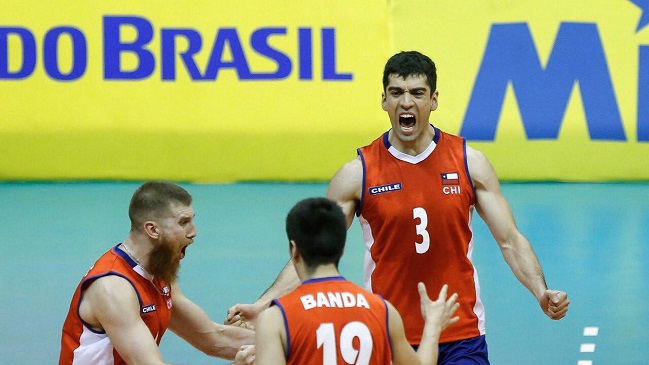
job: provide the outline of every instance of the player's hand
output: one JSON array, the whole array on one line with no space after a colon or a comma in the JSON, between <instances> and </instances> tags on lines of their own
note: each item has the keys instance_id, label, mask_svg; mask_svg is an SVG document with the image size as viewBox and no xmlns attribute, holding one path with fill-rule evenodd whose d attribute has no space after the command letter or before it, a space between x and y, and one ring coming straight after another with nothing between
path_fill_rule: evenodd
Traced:
<instances>
[{"instance_id":1,"label":"player's hand","mask_svg":"<svg viewBox=\"0 0 649 365\"><path fill-rule=\"evenodd\" d=\"M226 317L224 324L247 328L248 329L254 330L256 318L259 312L257 310L254 304L236 304L228 309Z\"/></svg>"},{"instance_id":2,"label":"player's hand","mask_svg":"<svg viewBox=\"0 0 649 365\"><path fill-rule=\"evenodd\" d=\"M563 318L567 313L570 301L568 298L567 293L561 291L555 290L546 290L538 300L539 304L546 315L550 318L554 320L558 320Z\"/></svg>"},{"instance_id":3,"label":"player's hand","mask_svg":"<svg viewBox=\"0 0 649 365\"><path fill-rule=\"evenodd\" d=\"M441 289L437 300L433 301L429 298L425 285L421 281L418 285L422 311L422 315L429 321L433 321L439 323L441 330L443 330L450 325L457 322L459 320L459 316L451 317L459 307L459 303L457 303L458 294L456 293L447 298L448 286L445 284Z\"/></svg>"},{"instance_id":4,"label":"player's hand","mask_svg":"<svg viewBox=\"0 0 649 365\"><path fill-rule=\"evenodd\" d=\"M241 346L235 357L233 365L255 365L255 345L245 345Z\"/></svg>"}]
</instances>

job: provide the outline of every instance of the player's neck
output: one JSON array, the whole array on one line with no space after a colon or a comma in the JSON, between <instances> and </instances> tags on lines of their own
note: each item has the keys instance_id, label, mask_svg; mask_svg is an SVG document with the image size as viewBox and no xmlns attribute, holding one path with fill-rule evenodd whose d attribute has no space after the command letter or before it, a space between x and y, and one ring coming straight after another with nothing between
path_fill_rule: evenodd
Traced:
<instances>
[{"instance_id":1,"label":"player's neck","mask_svg":"<svg viewBox=\"0 0 649 365\"><path fill-rule=\"evenodd\" d=\"M396 134L392 133L389 136L389 140L391 145L396 149L401 152L412 156L416 156L424 152L430 145L433 141L435 136L434 128L430 125L427 126L429 127L425 130L414 139L412 140L404 140L396 136Z\"/></svg>"},{"instance_id":2,"label":"player's neck","mask_svg":"<svg viewBox=\"0 0 649 365\"><path fill-rule=\"evenodd\" d=\"M321 265L316 268L312 271L308 271L304 273L304 279L301 278L301 281L312 279L328 277L340 276L340 273L334 264L329 264L325 265Z\"/></svg>"},{"instance_id":3,"label":"player's neck","mask_svg":"<svg viewBox=\"0 0 649 365\"><path fill-rule=\"evenodd\" d=\"M146 270L148 263L148 253L142 252L141 245L136 244L130 237L121 244L122 250L128 254L130 258L134 260L138 265Z\"/></svg>"}]
</instances>

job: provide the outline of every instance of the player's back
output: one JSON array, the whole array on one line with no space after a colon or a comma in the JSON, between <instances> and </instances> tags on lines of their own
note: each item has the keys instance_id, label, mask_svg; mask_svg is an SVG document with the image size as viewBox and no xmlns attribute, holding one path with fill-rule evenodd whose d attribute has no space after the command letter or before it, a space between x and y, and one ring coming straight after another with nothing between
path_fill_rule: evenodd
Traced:
<instances>
[{"instance_id":1,"label":"player's back","mask_svg":"<svg viewBox=\"0 0 649 365\"><path fill-rule=\"evenodd\" d=\"M387 306L383 299L340 277L309 279L285 297L277 299L272 303L279 307L285 320L287 339L287 364L390 364L392 360L392 353L389 340Z\"/></svg>"}]
</instances>

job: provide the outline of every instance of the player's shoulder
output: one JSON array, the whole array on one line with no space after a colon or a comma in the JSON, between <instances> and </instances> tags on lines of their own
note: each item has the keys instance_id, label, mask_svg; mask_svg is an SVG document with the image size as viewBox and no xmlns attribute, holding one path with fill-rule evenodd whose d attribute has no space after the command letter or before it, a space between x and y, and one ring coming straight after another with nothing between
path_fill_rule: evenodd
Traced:
<instances>
[{"instance_id":1,"label":"player's shoulder","mask_svg":"<svg viewBox=\"0 0 649 365\"><path fill-rule=\"evenodd\" d=\"M277 305L270 305L270 306L261 311L259 315L259 318L270 318L281 315L281 310L279 306Z\"/></svg>"},{"instance_id":2,"label":"player's shoulder","mask_svg":"<svg viewBox=\"0 0 649 365\"><path fill-rule=\"evenodd\" d=\"M356 156L355 158L345 163L341 168L352 169L362 169L362 161L360 157L361 156Z\"/></svg>"},{"instance_id":3,"label":"player's shoulder","mask_svg":"<svg viewBox=\"0 0 649 365\"><path fill-rule=\"evenodd\" d=\"M467 144L466 147L466 151L468 159L469 158L486 158L484 154L482 152L475 148Z\"/></svg>"},{"instance_id":4,"label":"player's shoulder","mask_svg":"<svg viewBox=\"0 0 649 365\"><path fill-rule=\"evenodd\" d=\"M257 324L263 324L263 328L271 329L273 328L277 329L283 327L284 320L284 316L279 306L275 305L271 305L271 306L267 308L260 312L257 318Z\"/></svg>"},{"instance_id":5,"label":"player's shoulder","mask_svg":"<svg viewBox=\"0 0 649 365\"><path fill-rule=\"evenodd\" d=\"M139 301L139 296L131 282L127 279L119 275L110 274L94 278L85 289L81 298L79 310L80 315L88 322L96 326L99 324L98 317L108 318L115 316L123 315L128 309L133 309L133 313L138 312L139 307L137 304Z\"/></svg>"},{"instance_id":6,"label":"player's shoulder","mask_svg":"<svg viewBox=\"0 0 649 365\"><path fill-rule=\"evenodd\" d=\"M474 183L478 185L492 181L497 181L496 173L492 165L485 154L474 148L467 146L466 151L467 164L470 176Z\"/></svg>"},{"instance_id":7,"label":"player's shoulder","mask_svg":"<svg viewBox=\"0 0 649 365\"><path fill-rule=\"evenodd\" d=\"M362 179L363 170L363 166L360 157L356 157L342 165L334 175L334 179L341 179L348 180L361 177Z\"/></svg>"},{"instance_id":8,"label":"player's shoulder","mask_svg":"<svg viewBox=\"0 0 649 365\"><path fill-rule=\"evenodd\" d=\"M472 172L475 170L481 170L486 167L490 166L490 163L488 159L485 154L478 150L468 145L466 147L466 155L469 171Z\"/></svg>"},{"instance_id":9,"label":"player's shoulder","mask_svg":"<svg viewBox=\"0 0 649 365\"><path fill-rule=\"evenodd\" d=\"M93 294L101 296L118 297L127 295L135 294L135 290L131 281L124 276L111 273L107 273L107 274L94 278L87 283L85 291L86 295Z\"/></svg>"}]
</instances>

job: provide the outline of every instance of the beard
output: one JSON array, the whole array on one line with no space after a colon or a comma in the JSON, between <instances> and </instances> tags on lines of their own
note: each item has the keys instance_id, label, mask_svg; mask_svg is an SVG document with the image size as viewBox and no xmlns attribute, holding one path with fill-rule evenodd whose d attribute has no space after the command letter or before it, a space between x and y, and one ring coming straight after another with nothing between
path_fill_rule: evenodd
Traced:
<instances>
[{"instance_id":1,"label":"beard","mask_svg":"<svg viewBox=\"0 0 649 365\"><path fill-rule=\"evenodd\" d=\"M179 268L180 268L180 260L174 256L176 256L172 245L167 244L164 239L160 243L153 248L149 255L149 265L148 270L150 274L166 283L172 284L177 280Z\"/></svg>"}]
</instances>

